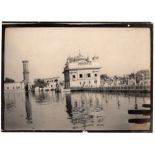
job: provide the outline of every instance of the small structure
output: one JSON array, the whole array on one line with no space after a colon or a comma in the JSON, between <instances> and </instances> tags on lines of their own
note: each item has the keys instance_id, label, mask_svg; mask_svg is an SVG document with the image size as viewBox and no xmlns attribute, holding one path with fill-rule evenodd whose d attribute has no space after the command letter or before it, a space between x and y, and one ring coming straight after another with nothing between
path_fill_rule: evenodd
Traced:
<instances>
[{"instance_id":1,"label":"small structure","mask_svg":"<svg viewBox=\"0 0 155 155\"><path fill-rule=\"evenodd\" d=\"M63 73L64 73L64 88L67 89L85 88L96 88L100 86L100 68L101 68L98 61L98 57L95 56L90 59L89 57L85 57L80 54L78 56L74 57L68 57L65 65Z\"/></svg>"}]
</instances>

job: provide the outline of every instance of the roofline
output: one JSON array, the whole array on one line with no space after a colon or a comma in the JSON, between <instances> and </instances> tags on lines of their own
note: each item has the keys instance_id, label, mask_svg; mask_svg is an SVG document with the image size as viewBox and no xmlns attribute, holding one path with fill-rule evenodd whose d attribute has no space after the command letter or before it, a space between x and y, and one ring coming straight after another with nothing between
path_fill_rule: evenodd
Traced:
<instances>
[{"instance_id":1,"label":"roofline","mask_svg":"<svg viewBox=\"0 0 155 155\"><path fill-rule=\"evenodd\" d=\"M101 69L101 67L96 67L92 68L74 68L66 69L65 71L65 68L63 72L69 70L80 70L93 69Z\"/></svg>"}]
</instances>

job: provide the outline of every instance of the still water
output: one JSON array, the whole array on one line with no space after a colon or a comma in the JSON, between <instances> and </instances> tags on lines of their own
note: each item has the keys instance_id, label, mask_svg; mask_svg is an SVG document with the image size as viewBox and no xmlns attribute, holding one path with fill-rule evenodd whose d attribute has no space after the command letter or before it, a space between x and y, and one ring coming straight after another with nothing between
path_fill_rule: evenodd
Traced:
<instances>
[{"instance_id":1,"label":"still water","mask_svg":"<svg viewBox=\"0 0 155 155\"><path fill-rule=\"evenodd\" d=\"M150 130L150 97L145 96L141 95L118 94L98 92L87 92L59 93L51 92L37 92L33 93L31 92L27 93L23 92L5 93L4 96L5 103L4 108L4 126L5 130ZM133 112L139 110L145 111L141 113Z\"/></svg>"}]
</instances>

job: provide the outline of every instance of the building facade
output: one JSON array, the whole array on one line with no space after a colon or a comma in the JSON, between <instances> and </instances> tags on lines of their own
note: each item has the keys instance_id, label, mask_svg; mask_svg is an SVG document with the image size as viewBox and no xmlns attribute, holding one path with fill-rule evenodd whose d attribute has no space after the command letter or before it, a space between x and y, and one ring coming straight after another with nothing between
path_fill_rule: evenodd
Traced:
<instances>
[{"instance_id":1,"label":"building facade","mask_svg":"<svg viewBox=\"0 0 155 155\"><path fill-rule=\"evenodd\" d=\"M46 84L47 82L47 86L44 88L47 90L55 90L56 88L56 87L60 86L60 77L53 77L51 78L45 78L43 79Z\"/></svg>"},{"instance_id":2,"label":"building facade","mask_svg":"<svg viewBox=\"0 0 155 155\"><path fill-rule=\"evenodd\" d=\"M136 80L137 84L142 85L150 85L150 74L149 70L141 70L137 72L136 75Z\"/></svg>"},{"instance_id":3,"label":"building facade","mask_svg":"<svg viewBox=\"0 0 155 155\"><path fill-rule=\"evenodd\" d=\"M41 86L36 86L34 90L37 91L43 90L44 91L51 91L56 89L57 88L61 88L62 84L62 80L61 82L60 77L54 77L50 78L46 78L40 79L44 81L45 85L46 86L39 87Z\"/></svg>"},{"instance_id":4,"label":"building facade","mask_svg":"<svg viewBox=\"0 0 155 155\"><path fill-rule=\"evenodd\" d=\"M98 57L95 57L95 56L90 59L89 57L85 57L80 54L78 56L74 57L68 57L64 69L63 74L64 72L64 85L65 89L80 88L78 87L85 88L92 88L99 87L100 85L100 70L101 68L99 64Z\"/></svg>"},{"instance_id":5,"label":"building facade","mask_svg":"<svg viewBox=\"0 0 155 155\"><path fill-rule=\"evenodd\" d=\"M24 91L25 90L25 86L23 82L15 82L13 83L4 83L4 90L5 92L14 91Z\"/></svg>"}]
</instances>

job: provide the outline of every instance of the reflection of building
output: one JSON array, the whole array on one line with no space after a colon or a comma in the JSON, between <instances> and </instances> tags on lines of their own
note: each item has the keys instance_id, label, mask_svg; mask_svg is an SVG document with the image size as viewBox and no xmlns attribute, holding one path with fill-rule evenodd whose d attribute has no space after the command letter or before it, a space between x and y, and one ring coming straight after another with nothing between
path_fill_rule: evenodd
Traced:
<instances>
[{"instance_id":1,"label":"reflection of building","mask_svg":"<svg viewBox=\"0 0 155 155\"><path fill-rule=\"evenodd\" d=\"M94 57L91 59L85 57L80 54L76 57L68 57L64 69L64 77L65 87L66 89L71 88L83 87L84 88L99 87L100 85L100 67L98 61L98 57Z\"/></svg>"},{"instance_id":2,"label":"reflection of building","mask_svg":"<svg viewBox=\"0 0 155 155\"><path fill-rule=\"evenodd\" d=\"M30 94L27 92L25 92L25 106L26 114L26 118L28 122L28 123L32 123L32 110L30 98Z\"/></svg>"},{"instance_id":3,"label":"reflection of building","mask_svg":"<svg viewBox=\"0 0 155 155\"><path fill-rule=\"evenodd\" d=\"M24 83L22 82L16 82L12 83L5 83L4 86L4 91L13 91L24 90Z\"/></svg>"},{"instance_id":4,"label":"reflection of building","mask_svg":"<svg viewBox=\"0 0 155 155\"><path fill-rule=\"evenodd\" d=\"M88 127L99 126L103 126L104 117L103 114L103 103L98 95L90 93L91 94L86 94L80 93L82 94L66 94L66 110L69 116L69 118L73 124L73 129L81 129L79 128L85 129Z\"/></svg>"},{"instance_id":5,"label":"reflection of building","mask_svg":"<svg viewBox=\"0 0 155 155\"><path fill-rule=\"evenodd\" d=\"M36 102L36 103L43 104L47 104L50 100L49 94L48 93L40 92L36 92L32 94L34 95L33 96Z\"/></svg>"}]
</instances>

